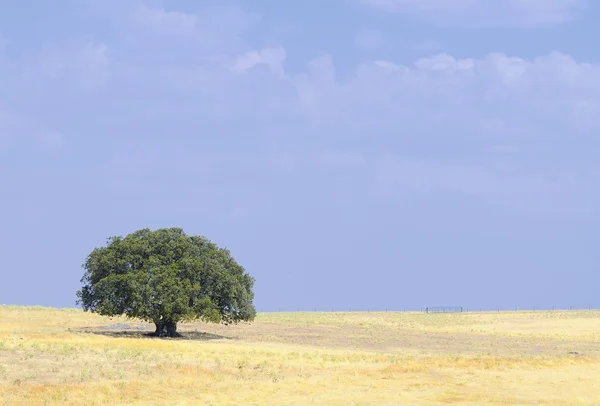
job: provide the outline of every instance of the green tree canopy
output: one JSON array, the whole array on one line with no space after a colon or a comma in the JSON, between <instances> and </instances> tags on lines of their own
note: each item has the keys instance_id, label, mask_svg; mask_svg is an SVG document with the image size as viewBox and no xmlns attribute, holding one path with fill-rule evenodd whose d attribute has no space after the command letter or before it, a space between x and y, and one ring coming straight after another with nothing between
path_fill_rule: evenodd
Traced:
<instances>
[{"instance_id":1,"label":"green tree canopy","mask_svg":"<svg viewBox=\"0 0 600 406\"><path fill-rule=\"evenodd\" d=\"M88 256L83 266L85 273L81 280L84 285L77 293L78 303L85 310L108 316L124 315L154 323L156 327L155 334L161 336L177 336L177 323L200 319L207 322L227 324L253 320L256 312L252 302L254 297L253 290L254 280L234 259L228 250L219 247L204 237L186 235L180 227L154 230L142 229L124 237L112 237L107 240L107 245L93 250Z\"/></svg>"}]
</instances>

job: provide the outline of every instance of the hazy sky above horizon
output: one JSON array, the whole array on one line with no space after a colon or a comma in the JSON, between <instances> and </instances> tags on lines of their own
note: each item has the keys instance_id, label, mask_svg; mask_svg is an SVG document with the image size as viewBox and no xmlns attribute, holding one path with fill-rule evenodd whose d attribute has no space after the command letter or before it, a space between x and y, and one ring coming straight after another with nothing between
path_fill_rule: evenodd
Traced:
<instances>
[{"instance_id":1,"label":"hazy sky above horizon","mask_svg":"<svg viewBox=\"0 0 600 406\"><path fill-rule=\"evenodd\" d=\"M3 0L0 15L0 303L73 307L85 256L112 235L125 235L140 228L181 227L189 234L201 234L227 248L255 279L256 306L260 310L418 309L428 305L462 305L470 308L599 307L600 252L597 248L600 225L600 52L598 48L600 3L589 0L338 0L324 1L61 0L54 2Z\"/></svg>"}]
</instances>

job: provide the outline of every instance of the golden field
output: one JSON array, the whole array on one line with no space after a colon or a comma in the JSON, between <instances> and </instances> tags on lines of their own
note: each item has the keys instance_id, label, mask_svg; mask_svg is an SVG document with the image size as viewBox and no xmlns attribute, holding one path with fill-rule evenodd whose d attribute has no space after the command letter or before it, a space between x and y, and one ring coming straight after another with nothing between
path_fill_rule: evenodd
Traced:
<instances>
[{"instance_id":1,"label":"golden field","mask_svg":"<svg viewBox=\"0 0 600 406\"><path fill-rule=\"evenodd\" d=\"M72 309L0 306L0 405L102 405L106 404L243 405L479 405L536 404L557 405L600 404L600 311L507 312L436 314L392 312L350 313L262 313L254 323L234 326L210 325L199 323L178 326L184 339L148 339L140 329L118 330L106 328L122 322L134 327L144 323L117 318L109 319Z\"/></svg>"}]
</instances>

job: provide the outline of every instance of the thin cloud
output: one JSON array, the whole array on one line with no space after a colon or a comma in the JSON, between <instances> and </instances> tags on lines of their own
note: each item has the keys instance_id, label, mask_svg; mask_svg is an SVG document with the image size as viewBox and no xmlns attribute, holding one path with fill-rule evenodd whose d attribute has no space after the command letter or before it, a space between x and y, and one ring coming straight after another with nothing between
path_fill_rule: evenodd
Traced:
<instances>
[{"instance_id":1,"label":"thin cloud","mask_svg":"<svg viewBox=\"0 0 600 406\"><path fill-rule=\"evenodd\" d=\"M223 166L244 172L279 173L282 169L318 179L328 166L366 177L395 193L416 188L418 194L434 191L470 194L490 202L505 199L510 207L518 207L518 200L511 200L510 194L529 193L528 211L539 201L554 198L563 183L577 194L586 195L582 182L571 186L565 179L546 179L524 165L518 172L499 173L482 162L481 151L496 149L495 159L516 159L527 154L500 154L497 145L523 150L534 143L581 140L600 131L600 65L577 61L567 54L555 52L529 59L498 53L462 58L446 53L433 54L408 63L382 58L351 66L338 66L334 57L322 53L289 71L286 63L294 48L252 46L242 34L248 22L243 12L211 10L195 14L156 9L138 15L137 25L121 25L124 40L84 43L77 47L59 43L35 60L41 63L29 72L37 78L22 83L23 94L36 82L35 100L47 101L54 121L91 128L85 121L105 125L97 114L110 119L115 137L140 137L148 135L176 137L184 145L200 140L204 156L219 156ZM45 131L38 141L52 149L64 142L59 126ZM90 92L89 106L82 106L78 98L63 97L56 89ZM195 156L171 157L181 168L193 167ZM237 155L221 154L230 145L252 145ZM301 159L306 149L315 149L322 147L317 159ZM134 168L145 159L143 151L126 162ZM261 151L266 147L287 152L283 159ZM24 109L19 122L35 122L36 117ZM418 152L408 161L399 151L412 148ZM4 128L14 127L15 123L4 117ZM378 164L389 152L393 157L384 165ZM169 160L162 163L165 174L172 167ZM340 150L339 145L355 145L355 149ZM223 16L204 24L208 16ZM573 206L574 200L564 199L563 204ZM494 184L500 185L499 194L494 193ZM564 172L576 171L575 163ZM154 40L164 36L164 44ZM383 192L381 199L392 198ZM145 176L134 172L132 178ZM202 38L212 38L209 45ZM0 102L11 106L9 99Z\"/></svg>"},{"instance_id":2,"label":"thin cloud","mask_svg":"<svg viewBox=\"0 0 600 406\"><path fill-rule=\"evenodd\" d=\"M273 74L280 77L284 77L283 63L286 57L286 53L284 48L281 47L277 48L265 48L259 51L250 51L236 57L235 62L231 68L232 71L238 73L244 72L258 65L262 64L267 65Z\"/></svg>"}]
</instances>

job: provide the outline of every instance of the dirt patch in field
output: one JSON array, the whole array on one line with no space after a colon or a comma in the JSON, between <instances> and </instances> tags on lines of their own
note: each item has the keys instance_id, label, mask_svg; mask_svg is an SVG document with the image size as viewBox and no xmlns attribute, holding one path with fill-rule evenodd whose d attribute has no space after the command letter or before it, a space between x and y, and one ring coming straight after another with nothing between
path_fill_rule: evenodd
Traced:
<instances>
[{"instance_id":1,"label":"dirt patch in field","mask_svg":"<svg viewBox=\"0 0 600 406\"><path fill-rule=\"evenodd\" d=\"M358 350L388 353L431 354L510 356L521 355L544 356L576 355L589 356L600 356L600 346L592 342L533 337L513 337L497 335L437 332L431 332L414 329L395 329L382 327L376 328L350 325L338 326L322 324L316 325L299 325L288 323L259 321L251 324L243 324L227 326L201 323L181 324L178 330L183 334L183 339L204 341L209 340L233 340L257 343L280 343L316 347ZM80 330L108 336L137 338L146 337L146 333L141 331L109 331L99 328L89 328Z\"/></svg>"}]
</instances>

